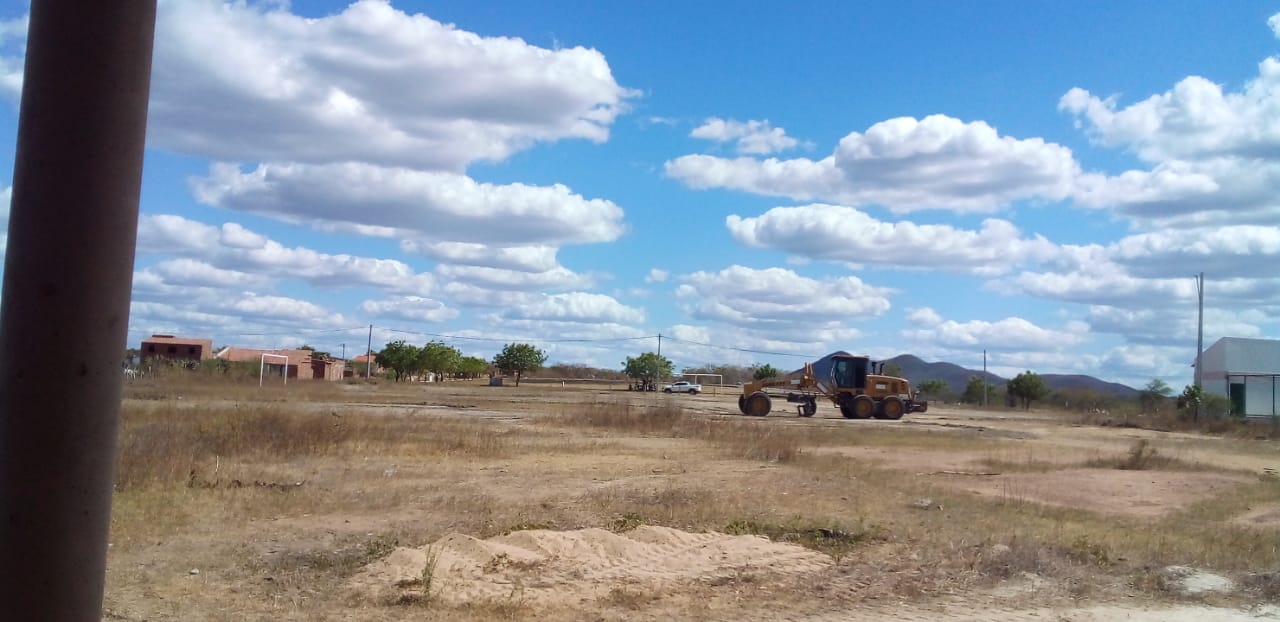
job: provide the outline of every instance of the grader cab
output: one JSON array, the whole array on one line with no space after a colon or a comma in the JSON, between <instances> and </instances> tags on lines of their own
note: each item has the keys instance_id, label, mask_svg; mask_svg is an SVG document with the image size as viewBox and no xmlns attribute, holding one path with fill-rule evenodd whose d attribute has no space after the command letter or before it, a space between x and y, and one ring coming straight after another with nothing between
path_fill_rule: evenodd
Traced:
<instances>
[{"instance_id":1,"label":"grader cab","mask_svg":"<svg viewBox=\"0 0 1280 622\"><path fill-rule=\"evenodd\" d=\"M806 363L802 371L785 378L766 379L745 383L739 401L740 412L753 416L767 416L772 409L772 401L775 397L797 404L797 415L810 418L816 413L818 397L824 397L839 407L843 416L852 419L876 418L897 420L909 412L926 412L927 402L917 401L908 381L904 378L882 375L883 363L878 366L867 357L836 353L830 357L829 372L825 378L818 378L813 363Z\"/></svg>"}]
</instances>

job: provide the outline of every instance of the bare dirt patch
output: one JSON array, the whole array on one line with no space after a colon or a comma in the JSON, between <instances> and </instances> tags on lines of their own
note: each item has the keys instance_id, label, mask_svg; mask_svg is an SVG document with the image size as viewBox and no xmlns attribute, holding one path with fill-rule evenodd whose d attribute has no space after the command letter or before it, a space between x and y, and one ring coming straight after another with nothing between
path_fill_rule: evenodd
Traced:
<instances>
[{"instance_id":1,"label":"bare dirt patch","mask_svg":"<svg viewBox=\"0 0 1280 622\"><path fill-rule=\"evenodd\" d=\"M1207 499L1253 480L1247 476L1200 472L1132 471L1108 469L1071 469L1041 473L1007 473L978 478L940 475L938 481L949 487L1000 499L1032 502L1099 512L1151 517L1158 517L1196 502Z\"/></svg>"}]
</instances>

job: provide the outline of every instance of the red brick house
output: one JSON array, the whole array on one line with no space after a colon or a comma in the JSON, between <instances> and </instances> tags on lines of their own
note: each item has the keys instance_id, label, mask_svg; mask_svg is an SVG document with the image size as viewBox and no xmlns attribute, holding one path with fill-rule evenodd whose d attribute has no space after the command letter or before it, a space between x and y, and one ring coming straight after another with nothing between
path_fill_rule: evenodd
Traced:
<instances>
[{"instance_id":1,"label":"red brick house","mask_svg":"<svg viewBox=\"0 0 1280 622\"><path fill-rule=\"evenodd\" d=\"M380 374L382 368L378 364L376 360L376 355L359 355L350 360L344 373L344 377L357 377L361 378L368 377L371 370L371 375L376 376Z\"/></svg>"},{"instance_id":2,"label":"red brick house","mask_svg":"<svg viewBox=\"0 0 1280 622\"><path fill-rule=\"evenodd\" d=\"M142 340L140 347L140 357L143 363L153 359L164 359L197 363L214 357L212 339L187 338L170 335L155 334L148 338Z\"/></svg>"}]
</instances>

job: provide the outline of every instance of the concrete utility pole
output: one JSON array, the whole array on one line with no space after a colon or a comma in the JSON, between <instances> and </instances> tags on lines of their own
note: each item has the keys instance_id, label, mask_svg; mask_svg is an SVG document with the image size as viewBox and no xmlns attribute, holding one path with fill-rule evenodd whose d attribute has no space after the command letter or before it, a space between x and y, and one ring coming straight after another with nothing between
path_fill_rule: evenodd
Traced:
<instances>
[{"instance_id":1,"label":"concrete utility pole","mask_svg":"<svg viewBox=\"0 0 1280 622\"><path fill-rule=\"evenodd\" d=\"M984 348L983 355L983 375L982 379L983 387L983 405L985 408L988 404L987 372L987 353Z\"/></svg>"},{"instance_id":2,"label":"concrete utility pole","mask_svg":"<svg viewBox=\"0 0 1280 622\"><path fill-rule=\"evenodd\" d=\"M101 616L122 380L121 360L126 345L156 10L156 1L86 2L78 0L38 0L31 3L0 314L0 598L5 619L97 622Z\"/></svg>"},{"instance_id":3,"label":"concrete utility pole","mask_svg":"<svg viewBox=\"0 0 1280 622\"><path fill-rule=\"evenodd\" d=\"M366 358L366 380L371 378L371 369L373 357L372 358L371 344L373 324L370 324L369 327Z\"/></svg>"},{"instance_id":4,"label":"concrete utility pole","mask_svg":"<svg viewBox=\"0 0 1280 622\"><path fill-rule=\"evenodd\" d=\"M1198 300L1198 320L1197 343L1197 353L1195 361L1194 380L1194 386L1198 389L1202 388L1203 325L1204 289L1204 273L1200 272L1196 277L1197 282ZM1194 417L1197 422L1200 412L1200 404L1197 400L1195 413Z\"/></svg>"}]
</instances>

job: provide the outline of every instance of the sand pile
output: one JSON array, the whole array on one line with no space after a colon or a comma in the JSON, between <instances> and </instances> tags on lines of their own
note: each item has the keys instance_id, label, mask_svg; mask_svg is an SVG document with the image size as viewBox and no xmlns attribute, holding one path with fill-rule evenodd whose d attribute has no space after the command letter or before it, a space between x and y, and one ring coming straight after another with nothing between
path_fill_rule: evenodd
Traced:
<instances>
[{"instance_id":1,"label":"sand pile","mask_svg":"<svg viewBox=\"0 0 1280 622\"><path fill-rule=\"evenodd\" d=\"M348 584L358 595L379 600L422 597L425 582L430 582L431 597L456 604L514 597L535 602L583 602L606 596L615 588L655 588L701 581L712 582L748 573L755 575L799 574L822 569L833 563L828 556L796 545L777 543L760 536L734 536L717 533L692 533L664 527L643 526L621 534L601 529L587 529L567 532L543 530L520 531L484 540L453 533L428 546L414 549L400 547L387 557L365 567Z\"/></svg>"}]
</instances>

